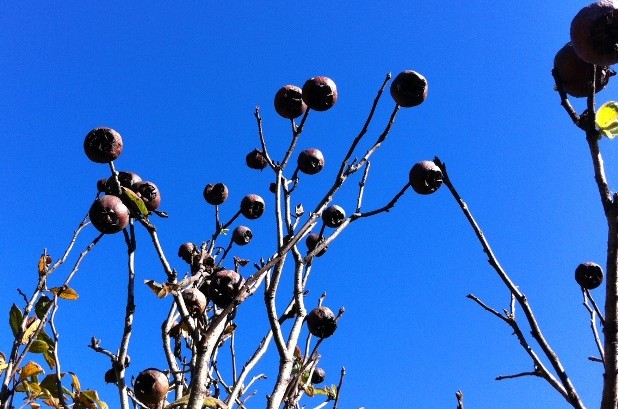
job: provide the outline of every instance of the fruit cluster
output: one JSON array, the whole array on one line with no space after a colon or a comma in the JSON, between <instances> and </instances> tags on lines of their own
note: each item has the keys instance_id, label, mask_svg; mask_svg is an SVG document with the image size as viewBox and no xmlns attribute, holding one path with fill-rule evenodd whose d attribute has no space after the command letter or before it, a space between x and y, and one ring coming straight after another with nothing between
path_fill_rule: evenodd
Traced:
<instances>
[{"instance_id":1,"label":"fruit cluster","mask_svg":"<svg viewBox=\"0 0 618 409\"><path fill-rule=\"evenodd\" d=\"M618 12L612 0L601 0L592 3L581 9L572 20L570 31L570 41L559 50L554 59L554 75L562 88L567 94L576 97L586 97L591 94L593 82L595 93L605 88L611 76L615 75L614 71L610 69L611 65L618 63Z\"/></svg>"},{"instance_id":2,"label":"fruit cluster","mask_svg":"<svg viewBox=\"0 0 618 409\"><path fill-rule=\"evenodd\" d=\"M104 234L114 234L124 229L128 224L131 217L144 218L152 212L156 212L161 203L161 195L157 185L149 181L144 181L136 173L128 171L115 172L109 179L102 179L97 182L98 197L92 204L89 210L89 218L95 228ZM116 130L106 127L100 127L94 129L87 134L84 141L84 149L87 157L97 163L111 163L121 155L123 147L122 136Z\"/></svg>"},{"instance_id":3,"label":"fruit cluster","mask_svg":"<svg viewBox=\"0 0 618 409\"><path fill-rule=\"evenodd\" d=\"M246 281L238 271L239 266L235 257L235 270L222 265L232 245L245 246L253 240L253 233L249 227L240 225L233 228L228 248L215 247L215 241L220 234L225 234L233 222L241 215L250 220L258 219L264 214L266 207L265 200L257 194L248 194L242 198L234 216L226 224L219 221L220 206L226 203L230 195L228 187L223 183L207 183L202 193L207 204L215 207L217 229L212 239L201 246L191 242L182 243L178 249L178 256L189 265L192 276L200 279L178 291L188 316L203 324L208 321L205 315L217 308L224 309L236 300ZM88 158L97 163L109 163L113 176L97 181L98 194L89 211L90 222L103 234L112 234L124 230L133 218L149 224L148 217L152 214L165 215L158 210L161 203L161 194L155 183L143 180L135 172L125 171L116 172L113 163L122 153L123 141L119 133L111 128L100 127L88 133L84 142L84 149ZM274 95L274 109L282 117L292 121L304 115L303 123L310 110L322 112L329 110L339 101L336 83L329 77L317 76L306 81L302 87L291 85L282 86ZM426 78L414 71L406 70L397 75L391 83L390 93L398 109L419 106L428 96L428 84ZM325 228L342 229L352 220L343 207L337 204L324 205L320 215L322 226L318 233L307 230L305 241L308 253L314 253L311 257L321 257L328 250L328 240L324 235ZM157 369L151 368L140 373L134 381L135 398L148 407L160 407L170 387L167 374ZM423 195L428 195L438 190L442 183L442 171L433 161L422 161L411 167L406 186ZM320 306L308 313L305 320L309 333L321 339L329 337L337 330L338 318L328 307ZM308 147L298 154L292 180L295 187L300 175L315 176L324 170L326 163L324 153L316 147ZM263 149L254 149L245 156L246 164L249 168L261 171L269 167L278 172L282 165L271 160L263 144ZM310 380L314 385L323 382L326 374L322 368L314 368ZM270 185L272 194L281 188L289 195L287 180ZM285 246L295 237L291 232L282 240ZM115 372L111 370L105 375L110 382L115 381ZM297 218L303 213L297 209Z\"/></svg>"}]
</instances>

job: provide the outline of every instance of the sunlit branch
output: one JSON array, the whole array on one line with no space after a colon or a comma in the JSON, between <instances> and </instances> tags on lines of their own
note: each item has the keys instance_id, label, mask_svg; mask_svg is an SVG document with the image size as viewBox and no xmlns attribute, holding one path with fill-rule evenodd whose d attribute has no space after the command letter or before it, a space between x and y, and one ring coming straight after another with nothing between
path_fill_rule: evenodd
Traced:
<instances>
[{"instance_id":1,"label":"sunlit branch","mask_svg":"<svg viewBox=\"0 0 618 409\"><path fill-rule=\"evenodd\" d=\"M600 355L600 360L604 363L604 352L603 345L599 336L596 323L597 321L596 319L597 315L596 311L588 304L588 296L587 290L583 289L582 292L584 300L583 303L584 306L589 313L590 317L590 324L594 340Z\"/></svg>"},{"instance_id":2,"label":"sunlit branch","mask_svg":"<svg viewBox=\"0 0 618 409\"><path fill-rule=\"evenodd\" d=\"M450 192L460 207L470 224L485 252L488 257L488 261L512 295L516 298L524 313L527 321L530 326L532 335L553 367L556 374L559 378L565 392L564 397L574 407L580 409L584 409L584 406L556 353L552 349L542 333L538 323L532 311L527 298L513 282L499 263L483 233L469 210L467 205L460 196L451 182L445 164L436 157L434 161L441 169L443 176L443 182Z\"/></svg>"}]
</instances>

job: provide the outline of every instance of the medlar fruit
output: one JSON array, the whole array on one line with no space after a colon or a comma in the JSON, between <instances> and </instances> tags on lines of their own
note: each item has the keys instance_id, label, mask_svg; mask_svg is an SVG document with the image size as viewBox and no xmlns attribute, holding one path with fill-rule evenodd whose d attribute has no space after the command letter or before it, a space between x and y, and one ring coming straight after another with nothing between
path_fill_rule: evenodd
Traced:
<instances>
[{"instance_id":1,"label":"medlar fruit","mask_svg":"<svg viewBox=\"0 0 618 409\"><path fill-rule=\"evenodd\" d=\"M98 163L108 163L118 158L122 152L123 148L123 143L121 135L113 129L106 127L100 127L92 130L86 135L84 142L84 150L88 158L92 161Z\"/></svg>"}]
</instances>

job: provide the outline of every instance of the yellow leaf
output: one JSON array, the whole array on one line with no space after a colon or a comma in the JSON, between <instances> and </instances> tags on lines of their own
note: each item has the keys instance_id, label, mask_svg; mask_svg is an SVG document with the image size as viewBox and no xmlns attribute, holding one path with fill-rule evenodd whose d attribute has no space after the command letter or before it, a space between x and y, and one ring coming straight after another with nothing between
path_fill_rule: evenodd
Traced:
<instances>
[{"instance_id":1,"label":"yellow leaf","mask_svg":"<svg viewBox=\"0 0 618 409\"><path fill-rule=\"evenodd\" d=\"M38 269L39 275L43 275L47 273L48 269L52 262L52 260L51 256L50 256L45 253L43 253L40 258L38 264Z\"/></svg>"},{"instance_id":2,"label":"yellow leaf","mask_svg":"<svg viewBox=\"0 0 618 409\"><path fill-rule=\"evenodd\" d=\"M178 285L166 283L161 284L152 280L145 280L144 283L160 298L164 298L172 292L178 289Z\"/></svg>"},{"instance_id":3,"label":"yellow leaf","mask_svg":"<svg viewBox=\"0 0 618 409\"><path fill-rule=\"evenodd\" d=\"M32 361L20 369L20 381L23 381L31 377L36 375L43 374L44 372L43 368L38 364Z\"/></svg>"},{"instance_id":4,"label":"yellow leaf","mask_svg":"<svg viewBox=\"0 0 618 409\"><path fill-rule=\"evenodd\" d=\"M63 287L55 287L50 289L49 291L60 298L68 300L75 300L79 298L79 296L75 290L69 287Z\"/></svg>"},{"instance_id":5,"label":"yellow leaf","mask_svg":"<svg viewBox=\"0 0 618 409\"><path fill-rule=\"evenodd\" d=\"M22 336L21 343L24 344L28 343L30 339L38 329L41 323L41 320L35 317L30 317L26 323L26 327L24 331Z\"/></svg>"},{"instance_id":6,"label":"yellow leaf","mask_svg":"<svg viewBox=\"0 0 618 409\"><path fill-rule=\"evenodd\" d=\"M597 125L604 136L608 137L609 139L613 139L618 133L618 102L614 101L609 101L599 107L597 111L595 120Z\"/></svg>"},{"instance_id":7,"label":"yellow leaf","mask_svg":"<svg viewBox=\"0 0 618 409\"><path fill-rule=\"evenodd\" d=\"M79 393L81 390L81 386L78 378L76 374L72 372L69 372L70 375L72 379L72 386L75 391Z\"/></svg>"}]
</instances>

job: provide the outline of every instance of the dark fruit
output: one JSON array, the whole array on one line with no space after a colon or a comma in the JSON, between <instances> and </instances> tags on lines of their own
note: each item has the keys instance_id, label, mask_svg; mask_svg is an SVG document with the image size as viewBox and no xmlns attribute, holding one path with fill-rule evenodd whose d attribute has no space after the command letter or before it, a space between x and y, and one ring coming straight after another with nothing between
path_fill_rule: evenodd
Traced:
<instances>
[{"instance_id":1,"label":"dark fruit","mask_svg":"<svg viewBox=\"0 0 618 409\"><path fill-rule=\"evenodd\" d=\"M215 184L207 184L203 191L203 195L207 203L214 205L219 205L226 201L229 193L227 186L222 183L217 183Z\"/></svg>"},{"instance_id":2,"label":"dark fruit","mask_svg":"<svg viewBox=\"0 0 618 409\"><path fill-rule=\"evenodd\" d=\"M309 332L313 335L319 338L326 338L331 336L335 331L337 327L337 322L334 313L327 307L317 307L308 314L306 319Z\"/></svg>"},{"instance_id":3,"label":"dark fruit","mask_svg":"<svg viewBox=\"0 0 618 409\"><path fill-rule=\"evenodd\" d=\"M160 205L161 201L161 197L160 192L158 188L153 182L145 181L141 181L134 184L131 189L141 198L149 211L156 210Z\"/></svg>"},{"instance_id":4,"label":"dark fruit","mask_svg":"<svg viewBox=\"0 0 618 409\"><path fill-rule=\"evenodd\" d=\"M614 4L613 0L601 0L592 3L580 10L573 19L571 25L570 30L571 42L575 51L580 58L588 63L603 66L608 66L618 62L618 11L614 8Z\"/></svg>"},{"instance_id":5,"label":"dark fruit","mask_svg":"<svg viewBox=\"0 0 618 409\"><path fill-rule=\"evenodd\" d=\"M581 264L576 268L575 275L576 282L582 287L589 290L599 287L603 280L603 270L601 266L593 262L586 262Z\"/></svg>"},{"instance_id":6,"label":"dark fruit","mask_svg":"<svg viewBox=\"0 0 618 409\"><path fill-rule=\"evenodd\" d=\"M208 289L208 295L218 307L222 308L228 305L238 294L244 280L238 273L232 270L219 270L212 275Z\"/></svg>"},{"instance_id":7,"label":"dark fruit","mask_svg":"<svg viewBox=\"0 0 618 409\"><path fill-rule=\"evenodd\" d=\"M87 134L84 141L84 150L88 158L92 161L98 163L107 163L118 158L122 152L123 146L122 136L116 131L110 128L104 127L100 127L94 129Z\"/></svg>"},{"instance_id":8,"label":"dark fruit","mask_svg":"<svg viewBox=\"0 0 618 409\"><path fill-rule=\"evenodd\" d=\"M324 224L329 227L334 228L338 227L345 221L346 217L345 212L343 208L337 205L332 205L324 210L322 214L322 219Z\"/></svg>"},{"instance_id":9,"label":"dark fruit","mask_svg":"<svg viewBox=\"0 0 618 409\"><path fill-rule=\"evenodd\" d=\"M101 233L110 234L116 233L122 230L128 225L130 217L129 209L126 207L118 197L111 195L105 195L100 198L96 199L91 206L89 212L89 218L95 228Z\"/></svg>"},{"instance_id":10,"label":"dark fruit","mask_svg":"<svg viewBox=\"0 0 618 409\"><path fill-rule=\"evenodd\" d=\"M303 86L302 91L302 98L308 107L317 111L325 111L331 108L337 102L338 94L336 86L332 79L323 76L319 76L307 80Z\"/></svg>"},{"instance_id":11,"label":"dark fruit","mask_svg":"<svg viewBox=\"0 0 618 409\"><path fill-rule=\"evenodd\" d=\"M107 370L104 375L104 380L106 383L110 383L117 384L117 378L115 370L113 368L108 370Z\"/></svg>"},{"instance_id":12,"label":"dark fruit","mask_svg":"<svg viewBox=\"0 0 618 409\"><path fill-rule=\"evenodd\" d=\"M297 162L299 170L304 173L309 175L313 175L319 173L323 169L325 162L324 156L320 150L314 148L310 148L303 151L299 154Z\"/></svg>"},{"instance_id":13,"label":"dark fruit","mask_svg":"<svg viewBox=\"0 0 618 409\"><path fill-rule=\"evenodd\" d=\"M169 389L169 381L166 375L160 370L154 368L150 368L143 371L136 377L134 387L134 392L137 399L141 402L148 405L157 405L165 399Z\"/></svg>"},{"instance_id":14,"label":"dark fruit","mask_svg":"<svg viewBox=\"0 0 618 409\"><path fill-rule=\"evenodd\" d=\"M321 240L317 233L313 233L309 235L308 235L305 242L309 252L313 251L315 248L323 238ZM320 251L316 254L316 258L321 256L327 251L328 247L329 246L326 246Z\"/></svg>"},{"instance_id":15,"label":"dark fruit","mask_svg":"<svg viewBox=\"0 0 618 409\"><path fill-rule=\"evenodd\" d=\"M101 193L107 193L108 189L107 182L108 184L108 180L104 178L97 181L97 191Z\"/></svg>"},{"instance_id":16,"label":"dark fruit","mask_svg":"<svg viewBox=\"0 0 618 409\"><path fill-rule=\"evenodd\" d=\"M203 315L206 309L207 301L205 295L200 291L196 288L187 288L182 292L182 296L186 307L190 315L195 318Z\"/></svg>"},{"instance_id":17,"label":"dark fruit","mask_svg":"<svg viewBox=\"0 0 618 409\"><path fill-rule=\"evenodd\" d=\"M253 194L249 194L242 199L240 206L241 214L248 219L256 219L260 217L263 213L265 209L265 203L263 199L259 195Z\"/></svg>"},{"instance_id":18,"label":"dark fruit","mask_svg":"<svg viewBox=\"0 0 618 409\"><path fill-rule=\"evenodd\" d=\"M131 189L135 183L143 181L141 177L135 173L130 171L118 171L118 178L120 185L125 187ZM113 186L113 182L114 178L110 177L107 181L108 187Z\"/></svg>"},{"instance_id":19,"label":"dark fruit","mask_svg":"<svg viewBox=\"0 0 618 409\"><path fill-rule=\"evenodd\" d=\"M251 230L245 226L239 226L234 229L232 236L232 241L236 244L240 246L246 245L252 240L253 234Z\"/></svg>"},{"instance_id":20,"label":"dark fruit","mask_svg":"<svg viewBox=\"0 0 618 409\"><path fill-rule=\"evenodd\" d=\"M315 368L312 374L311 381L312 384L319 384L325 381L326 373L324 369L317 367L319 368Z\"/></svg>"},{"instance_id":21,"label":"dark fruit","mask_svg":"<svg viewBox=\"0 0 618 409\"><path fill-rule=\"evenodd\" d=\"M199 255L199 250L195 244L190 242L187 242L180 245L178 252L178 256L186 262L186 263L191 264L195 256Z\"/></svg>"},{"instance_id":22,"label":"dark fruit","mask_svg":"<svg viewBox=\"0 0 618 409\"><path fill-rule=\"evenodd\" d=\"M579 58L572 47L571 43L568 43L559 50L554 59L554 69L566 93L574 97L585 97L590 94L591 82L593 75L594 65L588 63ZM597 66L596 71L595 92L601 91L607 84L613 72L609 67Z\"/></svg>"},{"instance_id":23,"label":"dark fruit","mask_svg":"<svg viewBox=\"0 0 618 409\"><path fill-rule=\"evenodd\" d=\"M249 168L258 170L262 170L266 168L268 164L266 159L261 150L255 149L249 153L246 157L246 163Z\"/></svg>"},{"instance_id":24,"label":"dark fruit","mask_svg":"<svg viewBox=\"0 0 618 409\"><path fill-rule=\"evenodd\" d=\"M422 161L415 164L409 172L409 182L415 192L426 195L435 192L443 183L442 172L438 166L432 161Z\"/></svg>"},{"instance_id":25,"label":"dark fruit","mask_svg":"<svg viewBox=\"0 0 618 409\"><path fill-rule=\"evenodd\" d=\"M274 106L277 113L284 118L293 119L298 117L305 113L307 107L302 97L302 90L298 87L294 85L286 85L277 91L274 100Z\"/></svg>"},{"instance_id":26,"label":"dark fruit","mask_svg":"<svg viewBox=\"0 0 618 409\"><path fill-rule=\"evenodd\" d=\"M403 107L413 107L421 104L427 98L428 90L428 84L426 79L420 74L414 71L406 70L397 75L391 84L390 89L391 95L397 104Z\"/></svg>"}]
</instances>

